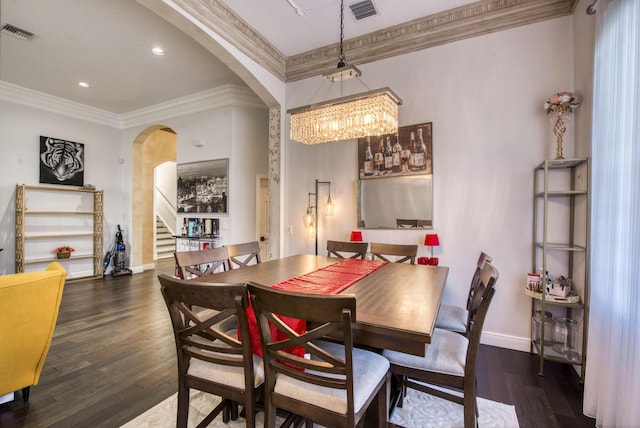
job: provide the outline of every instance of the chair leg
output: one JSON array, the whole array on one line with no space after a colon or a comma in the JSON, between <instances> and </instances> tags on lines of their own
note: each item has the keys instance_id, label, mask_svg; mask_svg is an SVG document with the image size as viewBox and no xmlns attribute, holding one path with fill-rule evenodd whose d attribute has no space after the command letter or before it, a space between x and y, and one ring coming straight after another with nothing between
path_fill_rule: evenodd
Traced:
<instances>
[{"instance_id":1,"label":"chair leg","mask_svg":"<svg viewBox=\"0 0 640 428\"><path fill-rule=\"evenodd\" d=\"M381 428L388 427L389 411L390 383L391 385L391 376L388 372L385 382L381 387L377 394L376 398L378 426Z\"/></svg>"},{"instance_id":2,"label":"chair leg","mask_svg":"<svg viewBox=\"0 0 640 428\"><path fill-rule=\"evenodd\" d=\"M187 427L189 407L189 389L185 387L179 387L178 393L177 414L177 428L185 428Z\"/></svg>"},{"instance_id":3,"label":"chair leg","mask_svg":"<svg viewBox=\"0 0 640 428\"><path fill-rule=\"evenodd\" d=\"M30 386L26 387L21 390L24 404L25 403L27 403L29 399L30 390Z\"/></svg>"},{"instance_id":4,"label":"chair leg","mask_svg":"<svg viewBox=\"0 0 640 428\"><path fill-rule=\"evenodd\" d=\"M267 398L267 402L265 403L264 414L265 412L264 421L264 427L267 428L274 428L276 425L276 408L272 405L271 404Z\"/></svg>"},{"instance_id":5,"label":"chair leg","mask_svg":"<svg viewBox=\"0 0 640 428\"><path fill-rule=\"evenodd\" d=\"M398 384L399 395L396 407L401 408L403 407L404 396L405 397L407 393L406 379L407 380L406 376L401 375L397 375L396 377Z\"/></svg>"},{"instance_id":6,"label":"chair leg","mask_svg":"<svg viewBox=\"0 0 640 428\"><path fill-rule=\"evenodd\" d=\"M231 420L235 421L237 420L239 415L238 408L238 403L234 402L236 401L231 401L230 404L230 410L231 410L230 414Z\"/></svg>"},{"instance_id":7,"label":"chair leg","mask_svg":"<svg viewBox=\"0 0 640 428\"><path fill-rule=\"evenodd\" d=\"M477 427L477 414L476 399L475 394L469 394L465 390L464 399L464 428L473 428Z\"/></svg>"},{"instance_id":8,"label":"chair leg","mask_svg":"<svg viewBox=\"0 0 640 428\"><path fill-rule=\"evenodd\" d=\"M231 409L232 405L231 401L230 401L226 399L221 400L224 407L223 406L222 412L223 422L228 424L231 418Z\"/></svg>"}]
</instances>

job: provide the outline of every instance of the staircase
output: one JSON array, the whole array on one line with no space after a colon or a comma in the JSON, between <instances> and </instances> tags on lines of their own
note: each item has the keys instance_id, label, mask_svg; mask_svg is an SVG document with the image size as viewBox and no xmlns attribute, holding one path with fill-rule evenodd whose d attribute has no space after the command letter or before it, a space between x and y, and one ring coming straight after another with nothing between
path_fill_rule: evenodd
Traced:
<instances>
[{"instance_id":1,"label":"staircase","mask_svg":"<svg viewBox=\"0 0 640 428\"><path fill-rule=\"evenodd\" d=\"M156 217L156 236L155 240L157 259L173 258L173 254L175 250L175 239L170 231L162 220L158 217Z\"/></svg>"}]
</instances>

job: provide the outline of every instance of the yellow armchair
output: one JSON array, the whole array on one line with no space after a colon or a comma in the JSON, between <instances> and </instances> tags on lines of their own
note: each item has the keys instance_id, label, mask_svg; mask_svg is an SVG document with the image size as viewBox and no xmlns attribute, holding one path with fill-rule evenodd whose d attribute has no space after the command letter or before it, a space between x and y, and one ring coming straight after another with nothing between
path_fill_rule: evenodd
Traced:
<instances>
[{"instance_id":1,"label":"yellow armchair","mask_svg":"<svg viewBox=\"0 0 640 428\"><path fill-rule=\"evenodd\" d=\"M44 271L13 274L0 276L0 396L22 389L23 401L28 402L30 386L38 384L41 372L50 346L57 318L67 272L59 262L51 262Z\"/></svg>"}]
</instances>

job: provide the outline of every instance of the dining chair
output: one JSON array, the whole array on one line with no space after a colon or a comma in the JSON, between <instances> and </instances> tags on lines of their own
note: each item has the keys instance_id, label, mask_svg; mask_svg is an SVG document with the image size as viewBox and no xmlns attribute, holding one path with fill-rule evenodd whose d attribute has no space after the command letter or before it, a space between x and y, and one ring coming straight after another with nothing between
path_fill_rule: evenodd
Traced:
<instances>
[{"instance_id":1,"label":"dining chair","mask_svg":"<svg viewBox=\"0 0 640 428\"><path fill-rule=\"evenodd\" d=\"M464 428L476 427L478 411L476 396L476 363L483 325L491 302L495 292L495 284L499 276L498 270L490 263L485 263L480 274L479 283L470 308L470 325L466 336L447 330L435 329L430 344L425 346L425 356L421 357L388 350L383 351L383 355L388 359L391 365L391 371L398 379L401 391L398 407L402 407L402 400L408 387L463 405L464 409Z\"/></svg>"},{"instance_id":2,"label":"dining chair","mask_svg":"<svg viewBox=\"0 0 640 428\"><path fill-rule=\"evenodd\" d=\"M408 262L411 264L415 264L418 247L417 245L406 245L394 244L378 243L372 242L370 245L370 251L373 256L373 260L378 259L389 262L401 263ZM391 260L390 256L396 256L396 260Z\"/></svg>"},{"instance_id":3,"label":"dining chair","mask_svg":"<svg viewBox=\"0 0 640 428\"><path fill-rule=\"evenodd\" d=\"M245 284L214 284L183 280L162 274L158 276L161 289L172 323L177 353L178 373L178 392L177 427L185 428L188 420L190 389L195 389L219 396L223 399L203 420L198 426L206 426L222 412L224 423L237 418L237 402L244 407L247 427L255 427L255 398L261 393L264 380L262 359L252 354L247 312L249 301ZM229 330L229 320L233 327Z\"/></svg>"},{"instance_id":4,"label":"dining chair","mask_svg":"<svg viewBox=\"0 0 640 428\"><path fill-rule=\"evenodd\" d=\"M416 219L396 219L396 224L398 228L414 228L418 227L418 220Z\"/></svg>"},{"instance_id":5,"label":"dining chair","mask_svg":"<svg viewBox=\"0 0 640 428\"><path fill-rule=\"evenodd\" d=\"M435 327L457 332L463 334L467 333L469 322L469 311L473 298L483 267L486 262L492 263L492 257L485 252L481 252L477 262L475 271L471 281L465 307L448 304L441 304L435 323Z\"/></svg>"},{"instance_id":6,"label":"dining chair","mask_svg":"<svg viewBox=\"0 0 640 428\"><path fill-rule=\"evenodd\" d=\"M260 246L258 241L249 242L240 244L232 244L225 246L228 248L229 256L229 262L232 269L243 267L248 265L261 263Z\"/></svg>"},{"instance_id":7,"label":"dining chair","mask_svg":"<svg viewBox=\"0 0 640 428\"><path fill-rule=\"evenodd\" d=\"M327 240L327 256L329 257L363 259L364 261L368 248L368 242L353 242L339 241ZM350 254L343 254L348 253Z\"/></svg>"},{"instance_id":8,"label":"dining chair","mask_svg":"<svg viewBox=\"0 0 640 428\"><path fill-rule=\"evenodd\" d=\"M374 404L379 426L387 426L388 410L387 384L389 377L389 362L377 353L353 347L352 324L356 318L356 298L350 295L305 294L275 289L249 282L248 290L261 335L265 372L265 427L275 427L276 409L284 410L307 421L307 426L311 426L311 420L323 426L338 427L353 427L362 421L369 406ZM303 320L307 321L307 331L299 333L288 327L281 317ZM343 337L343 343L332 343L319 340L332 333ZM301 346L308 358L297 356L286 351ZM273 335L272 327L281 334Z\"/></svg>"},{"instance_id":9,"label":"dining chair","mask_svg":"<svg viewBox=\"0 0 640 428\"><path fill-rule=\"evenodd\" d=\"M220 247L216 248L209 248L201 250L191 251L175 252L174 255L179 276L182 279L188 279L212 274L220 268L225 271L230 269L229 260L229 255L227 247Z\"/></svg>"}]
</instances>

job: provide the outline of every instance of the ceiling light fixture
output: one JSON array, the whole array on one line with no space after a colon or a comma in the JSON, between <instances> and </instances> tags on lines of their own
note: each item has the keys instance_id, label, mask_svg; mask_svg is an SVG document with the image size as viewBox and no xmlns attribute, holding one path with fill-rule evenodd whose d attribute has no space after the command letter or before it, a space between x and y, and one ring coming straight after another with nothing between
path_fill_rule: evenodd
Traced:
<instances>
[{"instance_id":1,"label":"ceiling light fixture","mask_svg":"<svg viewBox=\"0 0 640 428\"><path fill-rule=\"evenodd\" d=\"M314 144L353 139L369 136L397 133L398 125L398 106L403 102L390 88L386 87L370 91L288 110L290 117L290 139L306 144ZM344 81L356 77L365 87L369 88L360 80L361 72L357 67L348 65L344 53L343 45L344 31L344 0L341 4L340 27L340 51L337 69L322 75L332 83Z\"/></svg>"},{"instance_id":2,"label":"ceiling light fixture","mask_svg":"<svg viewBox=\"0 0 640 428\"><path fill-rule=\"evenodd\" d=\"M162 56L166 54L165 53L164 50L158 47L154 47L151 52L158 56Z\"/></svg>"},{"instance_id":3,"label":"ceiling light fixture","mask_svg":"<svg viewBox=\"0 0 640 428\"><path fill-rule=\"evenodd\" d=\"M89 88L90 86L87 82L81 81L77 83L79 84L78 85L83 88Z\"/></svg>"}]
</instances>

